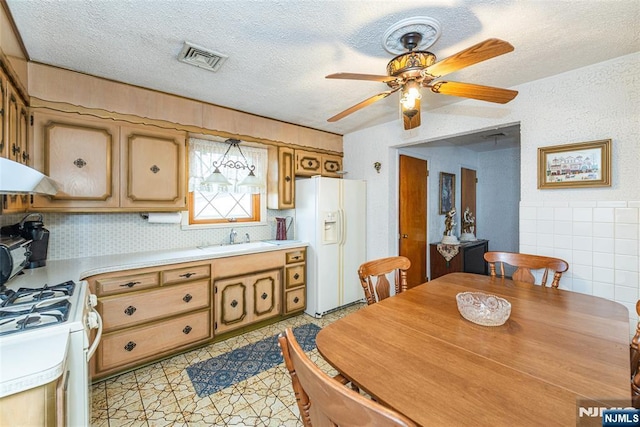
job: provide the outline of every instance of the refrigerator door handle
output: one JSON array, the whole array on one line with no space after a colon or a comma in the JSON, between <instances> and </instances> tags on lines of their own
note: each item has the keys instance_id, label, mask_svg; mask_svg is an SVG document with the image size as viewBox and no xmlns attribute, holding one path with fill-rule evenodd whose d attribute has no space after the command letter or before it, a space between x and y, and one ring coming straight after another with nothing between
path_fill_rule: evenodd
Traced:
<instances>
[{"instance_id":1,"label":"refrigerator door handle","mask_svg":"<svg viewBox=\"0 0 640 427\"><path fill-rule=\"evenodd\" d=\"M346 217L345 213L343 209L339 209L340 221L340 230L339 245L343 246L346 242L346 228L347 226L346 221Z\"/></svg>"}]
</instances>

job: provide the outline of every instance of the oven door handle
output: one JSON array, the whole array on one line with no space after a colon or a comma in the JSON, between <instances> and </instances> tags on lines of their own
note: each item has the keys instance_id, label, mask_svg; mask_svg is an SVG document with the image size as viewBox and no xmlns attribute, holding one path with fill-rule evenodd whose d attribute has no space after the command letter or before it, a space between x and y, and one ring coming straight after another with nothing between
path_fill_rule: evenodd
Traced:
<instances>
[{"instance_id":1,"label":"oven door handle","mask_svg":"<svg viewBox=\"0 0 640 427\"><path fill-rule=\"evenodd\" d=\"M90 315L94 314L95 316L94 318L97 324L97 332L93 342L87 353L87 362L89 362L96 350L100 342L103 329L103 323L100 315L92 306L89 316L94 317ZM91 329L96 328L91 326L91 322L89 328Z\"/></svg>"}]
</instances>

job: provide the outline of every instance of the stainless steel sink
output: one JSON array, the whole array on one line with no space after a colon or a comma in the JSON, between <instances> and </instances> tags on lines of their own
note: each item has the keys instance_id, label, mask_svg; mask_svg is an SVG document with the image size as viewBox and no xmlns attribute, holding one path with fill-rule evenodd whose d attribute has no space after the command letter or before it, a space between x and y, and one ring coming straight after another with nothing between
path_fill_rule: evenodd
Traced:
<instances>
[{"instance_id":1,"label":"stainless steel sink","mask_svg":"<svg viewBox=\"0 0 640 427\"><path fill-rule=\"evenodd\" d=\"M211 253L245 252L250 252L250 251L267 247L274 247L273 244L261 241L254 242L233 244L234 245L228 244L205 246L200 246L197 248Z\"/></svg>"}]
</instances>

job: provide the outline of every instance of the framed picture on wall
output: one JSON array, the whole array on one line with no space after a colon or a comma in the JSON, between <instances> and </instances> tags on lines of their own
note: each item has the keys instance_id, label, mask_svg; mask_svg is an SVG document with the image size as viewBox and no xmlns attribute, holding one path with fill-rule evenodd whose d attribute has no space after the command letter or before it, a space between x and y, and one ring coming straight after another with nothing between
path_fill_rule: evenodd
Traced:
<instances>
[{"instance_id":1,"label":"framed picture on wall","mask_svg":"<svg viewBox=\"0 0 640 427\"><path fill-rule=\"evenodd\" d=\"M611 139L579 143L538 148L538 189L564 188L599 187L611 186Z\"/></svg>"},{"instance_id":2,"label":"framed picture on wall","mask_svg":"<svg viewBox=\"0 0 640 427\"><path fill-rule=\"evenodd\" d=\"M445 214L451 210L455 205L455 174L440 172L439 187L439 214Z\"/></svg>"}]
</instances>

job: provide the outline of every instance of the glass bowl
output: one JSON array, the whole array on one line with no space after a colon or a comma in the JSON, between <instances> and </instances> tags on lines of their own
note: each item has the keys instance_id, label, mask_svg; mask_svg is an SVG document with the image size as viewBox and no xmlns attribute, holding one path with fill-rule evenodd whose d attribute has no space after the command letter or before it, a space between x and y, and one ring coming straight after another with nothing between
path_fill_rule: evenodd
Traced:
<instances>
[{"instance_id":1,"label":"glass bowl","mask_svg":"<svg viewBox=\"0 0 640 427\"><path fill-rule=\"evenodd\" d=\"M474 323L484 326L498 326L503 325L510 316L511 308L511 304L505 299L492 295L476 292L463 292L456 295L457 306L460 313L464 318Z\"/></svg>"}]
</instances>

